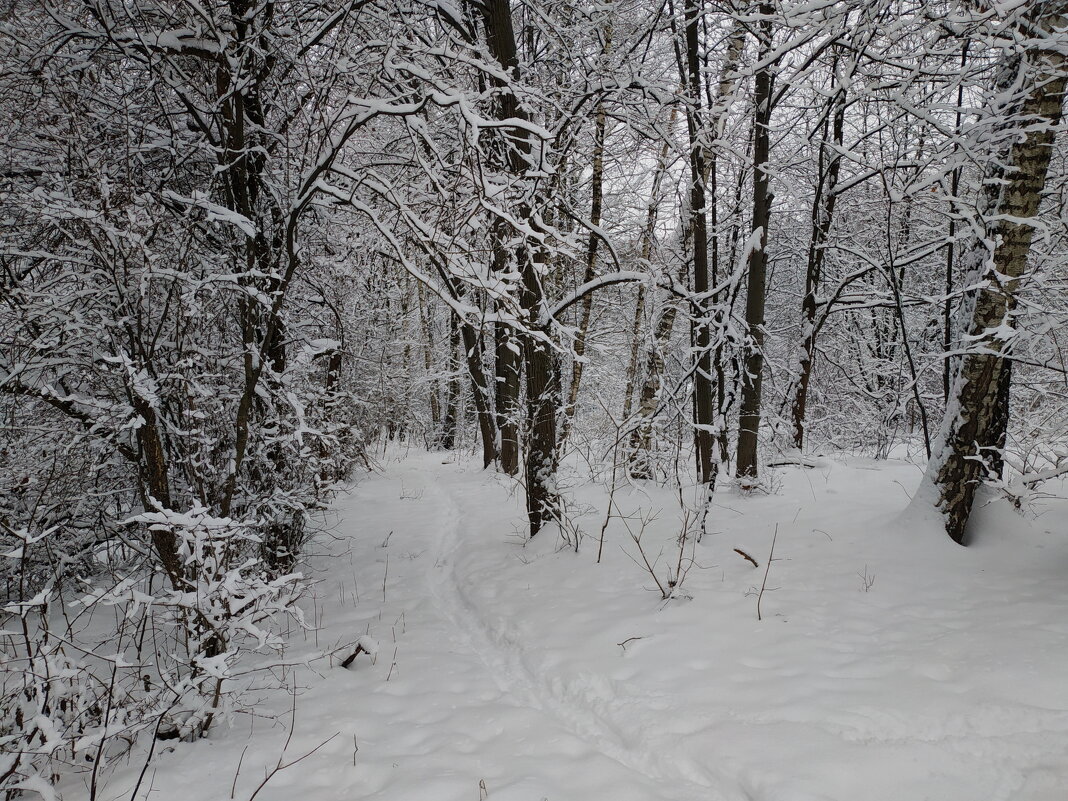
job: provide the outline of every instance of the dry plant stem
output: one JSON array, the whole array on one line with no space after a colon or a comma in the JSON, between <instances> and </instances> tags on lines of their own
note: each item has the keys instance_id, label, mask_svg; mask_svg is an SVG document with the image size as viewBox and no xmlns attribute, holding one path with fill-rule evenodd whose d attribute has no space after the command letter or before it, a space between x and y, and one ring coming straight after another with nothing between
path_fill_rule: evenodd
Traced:
<instances>
[{"instance_id":1,"label":"dry plant stem","mask_svg":"<svg viewBox=\"0 0 1068 801\"><path fill-rule=\"evenodd\" d=\"M91 779L90 798L95 800L97 796L99 772L99 767L102 761L104 746L107 740L106 733L107 724L111 717L112 707L115 695L114 696L115 683L118 670L117 663L113 663L109 683L107 694L107 704L104 717L105 735L101 737L93 767Z\"/></svg>"},{"instance_id":2,"label":"dry plant stem","mask_svg":"<svg viewBox=\"0 0 1068 801\"><path fill-rule=\"evenodd\" d=\"M665 587L656 574L654 567L649 561L641 542L641 537L644 532L644 524L638 535L632 535L633 540L637 546L643 562L646 569L653 578L664 600L667 600L670 596L669 590Z\"/></svg>"},{"instance_id":3,"label":"dry plant stem","mask_svg":"<svg viewBox=\"0 0 1068 801\"><path fill-rule=\"evenodd\" d=\"M245 754L249 746L246 744L242 751L236 768L231 790L230 798L231 800L235 798L236 790L236 786Z\"/></svg>"},{"instance_id":4,"label":"dry plant stem","mask_svg":"<svg viewBox=\"0 0 1068 801\"><path fill-rule=\"evenodd\" d=\"M612 508L615 503L614 498L616 486L619 463L619 446L620 436L617 428L617 434L613 447L613 460L608 502L605 516L601 526L597 559L597 564L601 564L605 540L606 530L612 517Z\"/></svg>"},{"instance_id":5,"label":"dry plant stem","mask_svg":"<svg viewBox=\"0 0 1068 801\"><path fill-rule=\"evenodd\" d=\"M766 588L766 584L771 564L773 560L774 551L777 538L778 525L776 523L772 542L760 591L758 595L757 608L758 621L762 621L761 608L761 601Z\"/></svg>"},{"instance_id":6,"label":"dry plant stem","mask_svg":"<svg viewBox=\"0 0 1068 801\"><path fill-rule=\"evenodd\" d=\"M389 553L386 554L384 573L382 587L382 591L383 603L387 602L386 601L386 587L387 583L388 573Z\"/></svg>"},{"instance_id":7,"label":"dry plant stem","mask_svg":"<svg viewBox=\"0 0 1068 801\"><path fill-rule=\"evenodd\" d=\"M396 658L398 650L399 649L395 648L392 661L390 667L386 680L387 682L390 680L393 671L397 666Z\"/></svg>"},{"instance_id":8,"label":"dry plant stem","mask_svg":"<svg viewBox=\"0 0 1068 801\"><path fill-rule=\"evenodd\" d=\"M291 723L289 732L275 766L267 773L261 782L249 797L248 801L253 801L259 793L276 774L293 766L312 755L340 734L336 732L306 753L289 762L283 762L284 756L290 744L295 731L296 695L296 688L292 695L293 700L292 704Z\"/></svg>"},{"instance_id":9,"label":"dry plant stem","mask_svg":"<svg viewBox=\"0 0 1068 801\"><path fill-rule=\"evenodd\" d=\"M669 576L669 586L673 589L680 584L683 578L683 572L682 567L689 530L689 515L687 514L683 520L683 524L678 541L679 548L674 581L670 581L670 573Z\"/></svg>"},{"instance_id":10,"label":"dry plant stem","mask_svg":"<svg viewBox=\"0 0 1068 801\"><path fill-rule=\"evenodd\" d=\"M136 783L131 794L131 801L135 801L138 792L154 755L155 744L159 739L159 732L161 724L177 703L173 703L163 712L157 718L152 737L150 741L148 753L143 764Z\"/></svg>"}]
</instances>

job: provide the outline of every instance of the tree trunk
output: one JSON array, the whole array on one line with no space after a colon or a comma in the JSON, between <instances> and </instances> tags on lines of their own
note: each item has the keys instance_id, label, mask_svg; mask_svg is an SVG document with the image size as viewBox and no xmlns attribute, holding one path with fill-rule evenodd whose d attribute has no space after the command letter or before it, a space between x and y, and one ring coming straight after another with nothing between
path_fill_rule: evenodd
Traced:
<instances>
[{"instance_id":1,"label":"tree trunk","mask_svg":"<svg viewBox=\"0 0 1068 801\"><path fill-rule=\"evenodd\" d=\"M769 125L771 114L772 80L772 65L766 63L772 44L772 7L770 3L761 3L759 29L760 45L754 92L754 151L752 240L749 245L746 320L749 333L748 354L742 379L741 412L737 448L737 477L747 484L754 484L758 475L757 456L758 434L761 416L761 396L763 361L765 295L768 231L771 201L768 172L770 151Z\"/></svg>"},{"instance_id":2,"label":"tree trunk","mask_svg":"<svg viewBox=\"0 0 1068 801\"><path fill-rule=\"evenodd\" d=\"M488 468L497 458L497 431L490 399L490 393L483 364L481 337L473 326L465 322L460 322L460 331L469 373L472 381L473 392L483 449L483 466Z\"/></svg>"},{"instance_id":3,"label":"tree trunk","mask_svg":"<svg viewBox=\"0 0 1068 801\"><path fill-rule=\"evenodd\" d=\"M639 422L631 432L629 446L629 473L633 478L650 479L655 478L655 470L651 455L653 444L653 422L658 402L664 365L663 360L663 350L671 336L678 307L671 305L662 312L658 319L646 358L645 378L640 391L638 414Z\"/></svg>"},{"instance_id":4,"label":"tree trunk","mask_svg":"<svg viewBox=\"0 0 1068 801\"><path fill-rule=\"evenodd\" d=\"M837 194L836 190L840 169L846 104L844 89L839 88L832 101L833 119L831 126L831 148L826 147L826 122L824 122L824 136L819 147L818 166L820 170L811 212L811 231L807 262L805 295L802 304L802 341L797 380L791 410L794 446L800 450L804 443L807 398L816 352L818 296ZM831 155L827 159L828 148ZM838 66L835 58L833 65Z\"/></svg>"},{"instance_id":5,"label":"tree trunk","mask_svg":"<svg viewBox=\"0 0 1068 801\"><path fill-rule=\"evenodd\" d=\"M645 316L646 300L646 286L642 283L638 288L631 330L631 345L626 376L621 420L625 422L630 418L633 411L633 402L635 387L637 380L641 346L642 322Z\"/></svg>"},{"instance_id":6,"label":"tree trunk","mask_svg":"<svg viewBox=\"0 0 1068 801\"><path fill-rule=\"evenodd\" d=\"M521 348L514 329L504 324L498 323L495 329L496 393L497 424L500 437L500 465L502 470L509 475L517 475L519 468L519 398L521 379Z\"/></svg>"},{"instance_id":7,"label":"tree trunk","mask_svg":"<svg viewBox=\"0 0 1068 801\"><path fill-rule=\"evenodd\" d=\"M702 82L699 37L703 4L701 0L687 0L684 9L686 53L686 81L688 93L687 122L690 163L690 228L693 253L693 287L698 297L691 332L696 358L694 374L694 402L695 452L698 480L713 487L718 471L718 461L715 456L713 427L714 419L708 287L709 286L708 235L705 183L706 175L706 160L703 139L706 134L702 110Z\"/></svg>"},{"instance_id":8,"label":"tree trunk","mask_svg":"<svg viewBox=\"0 0 1068 801\"><path fill-rule=\"evenodd\" d=\"M1010 144L989 159L985 183L988 187L986 235L974 248L975 277L983 281L969 316L966 339L975 345L959 360L941 433L917 498L933 499L944 517L946 532L955 541L963 544L975 493L992 448L1002 442L1007 425L1008 369L1005 338L996 335L1011 324L1019 283L1026 267L1034 228L1030 220L1036 215L1051 158L1054 130L1061 118L1065 90L1064 55L1057 51L1031 46L1005 58L993 102L1006 104L992 111L1006 116L1000 126ZM1021 34L1040 39L1068 24L1068 1L1057 0L1030 7L1017 24ZM1005 101L1008 91L1014 91L1014 98Z\"/></svg>"},{"instance_id":9,"label":"tree trunk","mask_svg":"<svg viewBox=\"0 0 1068 801\"><path fill-rule=\"evenodd\" d=\"M659 351L670 337L675 315L674 309L671 306L670 318L659 317L645 360L644 371L645 379L640 390L639 421L630 436L629 460L632 466L631 476L649 478L650 465L647 452L651 441L651 418L655 412L662 362ZM661 147L651 189L645 224L641 238L641 258L643 266L650 264L663 179L667 171L670 144L666 139ZM639 359L641 343L641 325L645 312L647 290L644 284L639 287L633 323L631 352L628 367L622 419L628 421L632 412L634 388L639 375ZM667 130L673 130L677 115L677 109L672 107Z\"/></svg>"},{"instance_id":10,"label":"tree trunk","mask_svg":"<svg viewBox=\"0 0 1068 801\"><path fill-rule=\"evenodd\" d=\"M545 303L541 280L548 259L541 245L532 241L519 247L516 253L522 285L520 303L526 328L521 337L524 362L527 372L527 440L525 469L527 509L532 537L555 515L555 475L557 455L556 417L561 404L558 371L554 354L547 333L539 329L538 322ZM486 0L478 7L482 16L490 52L512 80L519 80L520 72L509 0ZM531 153L534 144L527 129L518 127L512 132L516 142L509 154L509 169L516 178L526 173L525 155ZM515 119L526 120L527 116L506 80L495 79L500 92L497 111L501 120ZM523 200L517 210L519 218L537 227L536 216L528 198Z\"/></svg>"},{"instance_id":11,"label":"tree trunk","mask_svg":"<svg viewBox=\"0 0 1068 801\"><path fill-rule=\"evenodd\" d=\"M957 229L956 213L957 207L956 198L959 190L962 168L958 165L952 170L950 186L951 208L954 213L950 215L948 229L948 245L946 255L945 278L945 298L943 302L943 390L944 401L949 402L952 378L953 358L948 354L953 345L953 313L952 315L956 248L955 238ZM957 92L957 106L954 131L960 134L964 102L964 84L962 80ZM962 46L960 67L963 75L967 63L970 41L966 40ZM957 153L958 145L954 143L953 154Z\"/></svg>"},{"instance_id":12,"label":"tree trunk","mask_svg":"<svg viewBox=\"0 0 1068 801\"><path fill-rule=\"evenodd\" d=\"M452 450L456 446L458 421L458 412L460 393L460 378L459 373L460 367L457 353L461 345L456 315L451 315L450 322L449 349L448 367L449 373L446 385L446 401L441 430L441 446L447 450ZM479 392L476 386L475 393Z\"/></svg>"},{"instance_id":13,"label":"tree trunk","mask_svg":"<svg viewBox=\"0 0 1068 801\"><path fill-rule=\"evenodd\" d=\"M574 344L574 359L570 386L567 401L563 408L559 444L562 449L570 434L583 373L586 348L586 340L592 312L593 296L592 292L583 297L579 323ZM598 102L595 114L595 127L591 184L591 200L590 223L595 228L600 226L602 214L604 157L606 126L606 114L603 102ZM596 274L596 264L600 235L591 229L587 243L586 262L583 283L591 282ZM611 25L606 27L602 58L606 58L611 48Z\"/></svg>"},{"instance_id":14,"label":"tree trunk","mask_svg":"<svg viewBox=\"0 0 1068 801\"><path fill-rule=\"evenodd\" d=\"M433 369L433 334L430 310L426 301L423 282L416 282L417 296L420 318L424 336L424 366L429 376ZM431 382L429 397L432 427L436 429L441 421L441 415L437 380Z\"/></svg>"},{"instance_id":15,"label":"tree trunk","mask_svg":"<svg viewBox=\"0 0 1068 801\"><path fill-rule=\"evenodd\" d=\"M150 404L138 395L132 394L132 405L142 419L141 425L137 428L136 437L140 454L139 468L140 490L145 511L162 511L171 509L171 498L167 456L160 434L155 411ZM181 558L174 533L159 527L152 527L150 533L153 545L174 590L183 590L187 587Z\"/></svg>"},{"instance_id":16,"label":"tree trunk","mask_svg":"<svg viewBox=\"0 0 1068 801\"><path fill-rule=\"evenodd\" d=\"M535 536L544 525L556 519L557 511L555 476L557 465L556 415L560 405L559 374L552 345L532 335L526 335L524 353L527 376L527 456L525 464L525 474L530 537Z\"/></svg>"}]
</instances>

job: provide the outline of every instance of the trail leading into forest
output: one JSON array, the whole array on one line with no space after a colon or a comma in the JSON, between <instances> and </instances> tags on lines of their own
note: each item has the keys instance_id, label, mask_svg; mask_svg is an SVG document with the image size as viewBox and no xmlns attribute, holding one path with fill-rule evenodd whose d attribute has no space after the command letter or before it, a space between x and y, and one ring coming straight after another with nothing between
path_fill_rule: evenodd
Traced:
<instances>
[{"instance_id":1,"label":"trail leading into forest","mask_svg":"<svg viewBox=\"0 0 1068 801\"><path fill-rule=\"evenodd\" d=\"M561 685L541 679L528 665L522 641L511 631L486 624L480 609L465 594L463 581L457 577L453 562L460 545L458 532L462 524L480 530L490 527L495 517L492 509L482 509L463 493L463 484L445 479L427 485L433 501L441 511L441 534L438 540L430 583L443 616L469 650L480 658L492 679L507 696L542 713L548 730L561 727L624 768L657 782L665 798L747 798L707 771L676 757L673 752L658 753L653 750L639 728L628 729L625 724L616 723L577 694L564 695L553 689ZM657 713L653 708L646 708L640 717L651 721ZM607 699L610 708L616 699Z\"/></svg>"}]
</instances>

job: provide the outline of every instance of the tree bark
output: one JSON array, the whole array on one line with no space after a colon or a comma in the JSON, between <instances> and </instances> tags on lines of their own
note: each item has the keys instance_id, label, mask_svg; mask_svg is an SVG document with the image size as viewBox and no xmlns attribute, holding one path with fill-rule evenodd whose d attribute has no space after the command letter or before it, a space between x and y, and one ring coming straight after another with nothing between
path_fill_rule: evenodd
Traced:
<instances>
[{"instance_id":1,"label":"tree bark","mask_svg":"<svg viewBox=\"0 0 1068 801\"><path fill-rule=\"evenodd\" d=\"M496 403L497 423L500 439L500 465L502 470L509 475L517 475L519 468L519 395L521 386L521 348L514 329L507 325L499 323L495 327Z\"/></svg>"},{"instance_id":2,"label":"tree bark","mask_svg":"<svg viewBox=\"0 0 1068 801\"><path fill-rule=\"evenodd\" d=\"M772 197L769 188L770 125L772 88L772 64L766 63L772 44L772 5L763 1L760 6L758 69L755 76L754 97L754 151L752 238L749 248L746 317L749 334L748 354L742 379L741 410L737 448L737 477L747 484L753 484L758 476L757 446L761 414L761 397L763 362L764 324L768 230Z\"/></svg>"},{"instance_id":3,"label":"tree bark","mask_svg":"<svg viewBox=\"0 0 1068 801\"><path fill-rule=\"evenodd\" d=\"M803 448L808 394L816 353L818 296L837 194L836 189L840 172L846 103L844 89L839 88L831 102L833 109L833 121L831 125L831 148L827 147L825 122L824 138L819 147L818 166L820 170L811 212L811 233L807 259L805 295L802 304L802 341L798 372L791 412L794 446L799 450ZM837 59L832 63L837 66Z\"/></svg>"},{"instance_id":4,"label":"tree bark","mask_svg":"<svg viewBox=\"0 0 1068 801\"><path fill-rule=\"evenodd\" d=\"M640 389L638 420L629 437L628 455L629 471L633 478L652 478L652 466L649 456L652 438L652 419L655 414L663 364L661 352L671 334L676 313L675 306L668 306L657 318L644 361L644 379ZM668 167L669 143L666 139L661 147L647 207L646 220L641 239L641 260L646 266L650 262L659 208L661 187ZM631 417L635 384L639 376L639 360L641 345L641 325L645 312L647 291L644 284L639 287L633 322L631 351L629 360L622 418L625 422ZM673 129L678 110L673 106L667 129Z\"/></svg>"},{"instance_id":5,"label":"tree bark","mask_svg":"<svg viewBox=\"0 0 1068 801\"><path fill-rule=\"evenodd\" d=\"M449 346L449 356L448 360L449 374L446 384L446 403L441 428L441 446L447 450L451 450L455 447L457 438L458 414L460 391L459 361L457 353L461 345L459 329L456 316L451 314L450 323Z\"/></svg>"},{"instance_id":6,"label":"tree bark","mask_svg":"<svg viewBox=\"0 0 1068 801\"><path fill-rule=\"evenodd\" d=\"M563 408L558 447L563 448L570 434L581 384L585 361L586 340L590 323L594 296L592 292L586 295L582 301L579 323L573 348L574 356L571 381L567 401ZM603 101L598 103L595 114L595 124L591 186L591 200L590 223L595 228L600 226L602 215L606 113ZM591 230L588 237L585 270L582 284L587 283L595 278L597 256L600 237L597 231ZM606 25L604 44L601 55L604 60L610 51L612 28Z\"/></svg>"},{"instance_id":7,"label":"tree bark","mask_svg":"<svg viewBox=\"0 0 1068 801\"><path fill-rule=\"evenodd\" d=\"M426 301L424 286L421 282L416 282L417 296L420 319L424 336L424 366L429 376L433 368L433 331L430 310ZM432 427L436 429L441 421L440 403L438 395L438 385L436 380L431 383L429 397Z\"/></svg>"},{"instance_id":8,"label":"tree bark","mask_svg":"<svg viewBox=\"0 0 1068 801\"><path fill-rule=\"evenodd\" d=\"M1061 119L1065 89L1065 59L1062 52L1031 45L1005 57L993 102L999 103L1012 90L1015 96L992 113L1005 115L1000 130L1010 143L989 159L987 173L986 234L971 253L976 266L972 273L982 283L968 317L966 340L974 344L958 361L947 412L918 498L930 498L929 488L934 490L935 504L944 516L945 530L955 542L963 544L976 490L992 448L1003 442L1007 424L1008 372L1006 326L1011 326L1018 288L1027 264L1034 227L1030 221L1037 213L1051 158L1054 131ZM1016 31L1034 41L1048 38L1051 31L1062 29L1068 24L1068 1L1054 0L1037 4L1023 12Z\"/></svg>"},{"instance_id":9,"label":"tree bark","mask_svg":"<svg viewBox=\"0 0 1068 801\"><path fill-rule=\"evenodd\" d=\"M541 329L538 322L545 302L541 280L548 257L541 244L532 241L518 247L516 254L522 284L520 303L526 329L520 335L527 378L527 444L525 458L527 509L532 537L555 515L555 475L557 456L556 416L561 404L556 358L547 333ZM482 16L490 52L513 81L521 78L509 0L486 0L478 7ZM514 130L515 144L509 151L509 169L515 177L522 177L528 170L524 156L532 152L535 144L525 127ZM507 81L497 79L498 88L502 90L497 110L501 120L514 119L525 120L529 117L519 104ZM530 198L525 198L517 208L518 216L536 226Z\"/></svg>"},{"instance_id":10,"label":"tree bark","mask_svg":"<svg viewBox=\"0 0 1068 801\"><path fill-rule=\"evenodd\" d=\"M694 372L694 405L695 451L698 480L713 487L719 470L714 451L714 420L709 303L708 233L705 182L706 176L706 162L704 138L707 134L702 111L702 81L699 36L703 6L702 0L687 0L684 9L686 53L686 81L688 98L687 117L690 171L690 228L693 253L693 287L699 298L696 302L695 316L691 325L691 334L696 354L696 368Z\"/></svg>"}]
</instances>

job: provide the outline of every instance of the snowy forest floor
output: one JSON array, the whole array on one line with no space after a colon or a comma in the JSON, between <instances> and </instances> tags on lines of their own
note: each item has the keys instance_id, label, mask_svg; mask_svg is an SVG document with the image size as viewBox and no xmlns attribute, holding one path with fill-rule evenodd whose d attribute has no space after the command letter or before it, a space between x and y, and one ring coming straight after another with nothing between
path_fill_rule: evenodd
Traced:
<instances>
[{"instance_id":1,"label":"snowy forest floor","mask_svg":"<svg viewBox=\"0 0 1068 801\"><path fill-rule=\"evenodd\" d=\"M521 497L508 479L446 455L413 453L392 458L343 497L308 561L316 582L305 608L317 631L293 631L287 662L368 635L380 644L374 663L362 653L347 670L327 663L259 675L255 714L239 713L200 742L167 747L150 768L138 797L162 801L248 800L283 753L295 706L295 726L282 763L309 756L276 774L255 796L260 801L719 801L920 801L1062 801L1068 778L1068 504L1054 500L1038 515L1018 515L1002 500L977 509L973 545L962 549L940 534L934 521L901 518L921 471L907 462L828 458L811 469L777 468L774 493L748 495L722 489L679 597L664 603L620 520L608 527L602 564L595 563L606 489L588 483L569 492L591 510L578 521L587 535L578 554L562 549L555 530L524 544ZM661 510L642 540L662 575L677 556L678 502L669 489L651 486L616 493L623 509ZM105 797L128 798L141 766L134 759L111 780ZM759 622L755 604L777 524L777 538ZM734 552L737 547L755 557L758 569ZM278 685L297 687L293 698Z\"/></svg>"}]
</instances>

